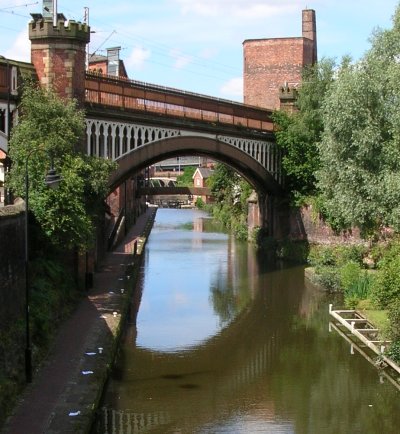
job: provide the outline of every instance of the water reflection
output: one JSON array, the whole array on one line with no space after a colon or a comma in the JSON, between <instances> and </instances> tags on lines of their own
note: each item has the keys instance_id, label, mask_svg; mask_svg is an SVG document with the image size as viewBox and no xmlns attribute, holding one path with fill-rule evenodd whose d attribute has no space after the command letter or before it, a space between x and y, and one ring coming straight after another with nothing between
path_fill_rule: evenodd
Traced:
<instances>
[{"instance_id":1,"label":"water reflection","mask_svg":"<svg viewBox=\"0 0 400 434\"><path fill-rule=\"evenodd\" d=\"M138 307L137 326L129 329L105 397L105 411L99 418L96 432L135 433L283 433L309 434L376 433L383 428L386 433L394 433L400 421L397 390L389 384L380 382L376 370L359 355L350 355L341 337L328 331L328 301L305 281L302 267L273 268L248 245L235 242L225 234L216 230L209 219L199 221L197 212L180 210L159 210L157 222L147 247L142 283L133 304Z\"/></svg>"}]
</instances>

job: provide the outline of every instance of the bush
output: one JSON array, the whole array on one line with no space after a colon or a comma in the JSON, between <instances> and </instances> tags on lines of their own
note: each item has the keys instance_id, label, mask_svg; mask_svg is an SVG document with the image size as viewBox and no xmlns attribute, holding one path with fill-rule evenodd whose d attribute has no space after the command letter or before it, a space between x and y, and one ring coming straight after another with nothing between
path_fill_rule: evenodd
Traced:
<instances>
[{"instance_id":1,"label":"bush","mask_svg":"<svg viewBox=\"0 0 400 434\"><path fill-rule=\"evenodd\" d=\"M205 204L202 198L200 197L198 197L195 202L195 206L199 209L203 209L205 208Z\"/></svg>"},{"instance_id":2,"label":"bush","mask_svg":"<svg viewBox=\"0 0 400 434\"><path fill-rule=\"evenodd\" d=\"M309 245L307 241L298 241L284 240L278 244L277 253L277 257L284 260L292 262L301 264L305 264L307 261L309 250Z\"/></svg>"},{"instance_id":3,"label":"bush","mask_svg":"<svg viewBox=\"0 0 400 434\"><path fill-rule=\"evenodd\" d=\"M334 253L334 249L332 247L322 246L317 246L313 245L311 249L308 257L308 261L311 266L331 266L335 265L336 261Z\"/></svg>"},{"instance_id":4,"label":"bush","mask_svg":"<svg viewBox=\"0 0 400 434\"><path fill-rule=\"evenodd\" d=\"M328 266L343 266L349 262L353 262L362 266L363 264L363 259L367 252L367 248L362 245L353 245L349 246L314 246L311 248L308 260L311 266L325 265Z\"/></svg>"},{"instance_id":5,"label":"bush","mask_svg":"<svg viewBox=\"0 0 400 434\"><path fill-rule=\"evenodd\" d=\"M380 261L378 271L373 281L371 294L372 298L379 308L386 308L398 298L400 297L400 256L394 256L390 253Z\"/></svg>"},{"instance_id":6,"label":"bush","mask_svg":"<svg viewBox=\"0 0 400 434\"><path fill-rule=\"evenodd\" d=\"M350 262L358 264L359 266L363 266L363 259L367 252L367 248L362 245L353 245L349 246L340 246L336 248L334 253L336 260L336 264L340 266L346 264Z\"/></svg>"},{"instance_id":7,"label":"bush","mask_svg":"<svg viewBox=\"0 0 400 434\"><path fill-rule=\"evenodd\" d=\"M399 341L400 343L400 300L398 297L389 307L388 318L390 322L390 334L391 338L395 341Z\"/></svg>"},{"instance_id":8,"label":"bush","mask_svg":"<svg viewBox=\"0 0 400 434\"><path fill-rule=\"evenodd\" d=\"M361 272L360 266L354 261L350 261L342 266L339 271L340 277L340 283L341 287L345 290L350 288L356 285L360 278Z\"/></svg>"},{"instance_id":9,"label":"bush","mask_svg":"<svg viewBox=\"0 0 400 434\"><path fill-rule=\"evenodd\" d=\"M344 299L346 307L356 308L360 301L368 298L370 292L371 278L367 271L360 268L359 264L353 261L349 262L340 268L340 285L344 292Z\"/></svg>"},{"instance_id":10,"label":"bush","mask_svg":"<svg viewBox=\"0 0 400 434\"><path fill-rule=\"evenodd\" d=\"M393 342L386 353L387 356L395 362L398 363L400 363L400 340Z\"/></svg>"},{"instance_id":11,"label":"bush","mask_svg":"<svg viewBox=\"0 0 400 434\"><path fill-rule=\"evenodd\" d=\"M329 291L335 292L340 290L340 276L338 271L335 267L327 266L317 266L315 272L316 270L316 283Z\"/></svg>"}]
</instances>

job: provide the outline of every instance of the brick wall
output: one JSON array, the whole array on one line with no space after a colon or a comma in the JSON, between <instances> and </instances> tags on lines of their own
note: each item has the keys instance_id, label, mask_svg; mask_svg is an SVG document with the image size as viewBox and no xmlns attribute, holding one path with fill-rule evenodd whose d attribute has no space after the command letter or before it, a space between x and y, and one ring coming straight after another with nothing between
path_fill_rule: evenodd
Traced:
<instances>
[{"instance_id":1,"label":"brick wall","mask_svg":"<svg viewBox=\"0 0 400 434\"><path fill-rule=\"evenodd\" d=\"M304 10L302 24L303 28L301 37L291 38L257 39L250 39L243 42L244 67L244 103L271 109L276 109L280 108L279 89L287 83L291 88L300 85L303 66L315 63L317 56L315 13L313 10Z\"/></svg>"},{"instance_id":2,"label":"brick wall","mask_svg":"<svg viewBox=\"0 0 400 434\"><path fill-rule=\"evenodd\" d=\"M0 251L0 329L3 331L7 330L10 325L20 318L24 311L25 301L25 243L24 245L25 235L24 218L25 216L23 206L18 205L16 206L8 206L0 209L0 238L1 242Z\"/></svg>"},{"instance_id":3,"label":"brick wall","mask_svg":"<svg viewBox=\"0 0 400 434\"><path fill-rule=\"evenodd\" d=\"M298 209L291 209L289 217L289 228L290 226L289 238L296 240L306 240L310 243L315 244L357 244L362 243L362 241L359 230L355 228L351 230L343 231L339 233L335 233L325 221L320 216L317 212L313 211L312 206L308 206Z\"/></svg>"}]
</instances>

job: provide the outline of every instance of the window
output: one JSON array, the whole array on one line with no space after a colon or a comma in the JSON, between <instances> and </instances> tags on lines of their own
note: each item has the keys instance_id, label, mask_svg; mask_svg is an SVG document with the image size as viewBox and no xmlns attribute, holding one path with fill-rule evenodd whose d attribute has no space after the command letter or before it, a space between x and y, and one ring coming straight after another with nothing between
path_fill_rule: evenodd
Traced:
<instances>
[{"instance_id":1,"label":"window","mask_svg":"<svg viewBox=\"0 0 400 434\"><path fill-rule=\"evenodd\" d=\"M18 86L17 73L17 69L16 67L12 67L11 70L11 92L13 95L17 94Z\"/></svg>"}]
</instances>

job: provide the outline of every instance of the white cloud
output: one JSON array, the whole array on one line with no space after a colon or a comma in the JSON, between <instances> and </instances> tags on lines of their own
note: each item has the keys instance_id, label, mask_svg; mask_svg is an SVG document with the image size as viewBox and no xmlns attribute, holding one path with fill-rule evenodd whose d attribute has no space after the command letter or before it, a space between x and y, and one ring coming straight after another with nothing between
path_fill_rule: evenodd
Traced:
<instances>
[{"instance_id":1,"label":"white cloud","mask_svg":"<svg viewBox=\"0 0 400 434\"><path fill-rule=\"evenodd\" d=\"M228 81L222 86L220 90L221 94L232 99L238 100L243 98L243 78L241 77L235 77L237 78L233 78Z\"/></svg>"},{"instance_id":2,"label":"white cloud","mask_svg":"<svg viewBox=\"0 0 400 434\"><path fill-rule=\"evenodd\" d=\"M142 70L144 67L147 59L148 60L151 56L151 51L147 49L145 49L139 46L137 46L132 49L132 51L125 61L126 66L135 70Z\"/></svg>"},{"instance_id":3,"label":"white cloud","mask_svg":"<svg viewBox=\"0 0 400 434\"><path fill-rule=\"evenodd\" d=\"M27 28L20 32L9 49L5 51L4 56L11 59L16 60L27 62L30 62L31 54L31 45L28 36L28 32Z\"/></svg>"},{"instance_id":4,"label":"white cloud","mask_svg":"<svg viewBox=\"0 0 400 434\"><path fill-rule=\"evenodd\" d=\"M247 18L263 18L294 11L305 5L302 0L215 0L174 0L180 6L182 14L186 15L192 13L203 16L225 16Z\"/></svg>"}]
</instances>

